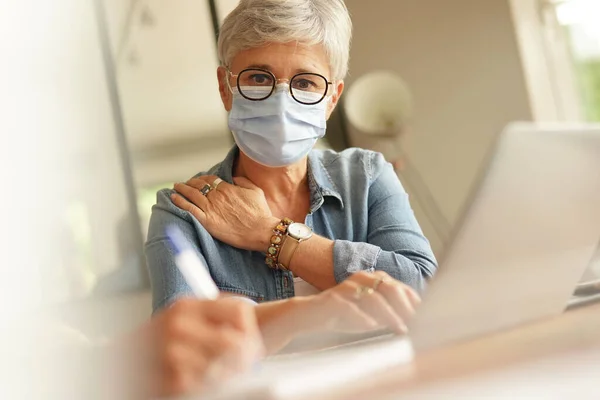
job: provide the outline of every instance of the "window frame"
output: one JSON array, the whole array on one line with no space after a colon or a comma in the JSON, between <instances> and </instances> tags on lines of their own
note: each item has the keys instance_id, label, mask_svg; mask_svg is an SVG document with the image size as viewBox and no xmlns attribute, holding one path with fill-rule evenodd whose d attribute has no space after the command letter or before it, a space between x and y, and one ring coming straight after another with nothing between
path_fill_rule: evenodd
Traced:
<instances>
[{"instance_id":1,"label":"window frame","mask_svg":"<svg viewBox=\"0 0 600 400\"><path fill-rule=\"evenodd\" d=\"M533 115L535 121L552 122L581 122L585 121L581 99L579 94L575 71L571 58L569 44L564 29L559 23L555 10L556 2L549 0L510 0L510 4L514 22L516 39L518 43Z\"/></svg>"}]
</instances>

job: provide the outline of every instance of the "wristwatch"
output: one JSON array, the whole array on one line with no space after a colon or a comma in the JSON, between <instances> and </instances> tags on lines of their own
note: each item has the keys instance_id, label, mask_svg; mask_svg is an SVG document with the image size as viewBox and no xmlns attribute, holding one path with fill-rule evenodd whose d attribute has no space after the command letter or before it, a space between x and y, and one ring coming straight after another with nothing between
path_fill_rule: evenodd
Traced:
<instances>
[{"instance_id":1,"label":"wristwatch","mask_svg":"<svg viewBox=\"0 0 600 400\"><path fill-rule=\"evenodd\" d=\"M300 243L309 239L313 236L313 230L308 226L301 223L293 223L288 226L286 237L281 247L279 254L279 268L285 270L289 270L289 268L292 258Z\"/></svg>"}]
</instances>

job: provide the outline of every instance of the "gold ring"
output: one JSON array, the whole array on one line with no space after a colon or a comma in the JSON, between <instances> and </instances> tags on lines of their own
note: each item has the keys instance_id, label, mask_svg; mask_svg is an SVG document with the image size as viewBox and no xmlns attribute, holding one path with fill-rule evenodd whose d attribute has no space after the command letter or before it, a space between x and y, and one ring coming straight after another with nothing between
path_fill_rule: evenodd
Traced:
<instances>
[{"instance_id":1,"label":"gold ring","mask_svg":"<svg viewBox=\"0 0 600 400\"><path fill-rule=\"evenodd\" d=\"M376 280L372 288L375 292L377 290L379 286L383 283L389 283L391 280L387 277L383 277Z\"/></svg>"},{"instance_id":2,"label":"gold ring","mask_svg":"<svg viewBox=\"0 0 600 400\"><path fill-rule=\"evenodd\" d=\"M222 183L224 181L221 178L217 177L212 184L211 187L213 190L217 189L218 185Z\"/></svg>"},{"instance_id":3,"label":"gold ring","mask_svg":"<svg viewBox=\"0 0 600 400\"><path fill-rule=\"evenodd\" d=\"M364 295L372 295L375 291L373 288L365 286L361 286L356 288L354 295L354 299L358 301L361 300Z\"/></svg>"}]
</instances>

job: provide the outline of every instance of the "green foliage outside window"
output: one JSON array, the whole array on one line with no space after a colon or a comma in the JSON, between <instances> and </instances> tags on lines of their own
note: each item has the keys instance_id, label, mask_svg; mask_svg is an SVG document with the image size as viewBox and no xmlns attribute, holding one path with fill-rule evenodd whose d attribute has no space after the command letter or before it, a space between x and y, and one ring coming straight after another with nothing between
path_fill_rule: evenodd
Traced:
<instances>
[{"instance_id":1,"label":"green foliage outside window","mask_svg":"<svg viewBox=\"0 0 600 400\"><path fill-rule=\"evenodd\" d=\"M587 120L600 122L600 59L589 59L587 60L578 60L575 64L581 92L583 97L583 104L585 111L585 115Z\"/></svg>"}]
</instances>

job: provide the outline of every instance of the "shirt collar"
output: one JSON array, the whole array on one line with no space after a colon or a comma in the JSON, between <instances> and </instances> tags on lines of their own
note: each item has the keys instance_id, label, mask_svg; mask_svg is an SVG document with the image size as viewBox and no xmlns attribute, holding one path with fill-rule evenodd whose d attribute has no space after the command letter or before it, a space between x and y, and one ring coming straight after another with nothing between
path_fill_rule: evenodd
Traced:
<instances>
[{"instance_id":1,"label":"shirt collar","mask_svg":"<svg viewBox=\"0 0 600 400\"><path fill-rule=\"evenodd\" d=\"M323 203L325 197L332 197L338 200L342 209L344 208L342 197L338 189L318 155L315 151L311 151L308 156L308 174L309 186L311 194L311 212L316 211ZM217 169L216 173L220 178L233 185L233 170L236 158L238 157L239 149L237 145L234 145Z\"/></svg>"},{"instance_id":2,"label":"shirt collar","mask_svg":"<svg viewBox=\"0 0 600 400\"><path fill-rule=\"evenodd\" d=\"M220 164L217 169L216 175L228 183L233 184L233 170L236 159L239 153L239 148L235 144L225 158Z\"/></svg>"},{"instance_id":3,"label":"shirt collar","mask_svg":"<svg viewBox=\"0 0 600 400\"><path fill-rule=\"evenodd\" d=\"M311 151L308 156L308 172L309 184L311 187L311 197L314 198L315 194L320 194L322 198L325 197L332 197L338 200L342 209L344 208L342 197L335 183L328 172L317 152ZM313 211L311 205L311 211Z\"/></svg>"}]
</instances>

